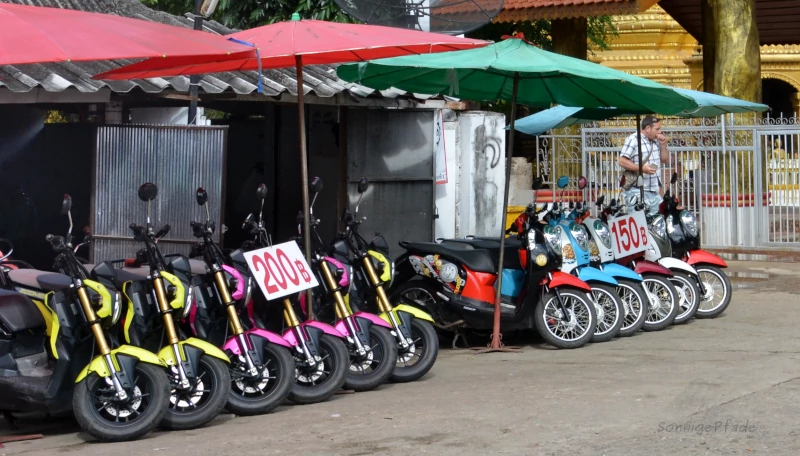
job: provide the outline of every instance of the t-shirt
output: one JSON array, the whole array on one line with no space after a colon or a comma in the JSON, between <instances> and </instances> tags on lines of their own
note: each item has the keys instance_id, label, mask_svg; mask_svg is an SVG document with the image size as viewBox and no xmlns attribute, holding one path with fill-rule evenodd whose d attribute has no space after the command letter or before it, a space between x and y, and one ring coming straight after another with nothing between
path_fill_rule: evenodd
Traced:
<instances>
[{"instance_id":1,"label":"t-shirt","mask_svg":"<svg viewBox=\"0 0 800 456\"><path fill-rule=\"evenodd\" d=\"M660 150L658 142L649 140L643 135L641 136L642 154L642 159L647 161L645 163L653 165L659 169L661 165ZM639 161L638 148L636 132L626 138L621 150L621 155L629 159L638 165ZM646 191L659 192L659 184L658 176L660 170L655 174L649 174L643 173L643 184Z\"/></svg>"}]
</instances>

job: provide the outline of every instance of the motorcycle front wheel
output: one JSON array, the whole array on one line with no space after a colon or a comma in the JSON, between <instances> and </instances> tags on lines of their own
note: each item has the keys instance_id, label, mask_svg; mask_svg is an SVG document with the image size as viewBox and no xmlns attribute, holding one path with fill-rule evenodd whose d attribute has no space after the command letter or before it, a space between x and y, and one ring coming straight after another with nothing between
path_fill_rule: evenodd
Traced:
<instances>
[{"instance_id":1,"label":"motorcycle front wheel","mask_svg":"<svg viewBox=\"0 0 800 456\"><path fill-rule=\"evenodd\" d=\"M162 367L140 362L135 367L132 393L127 401L119 402L114 401L115 389L96 374L91 374L75 385L73 396L73 411L79 425L91 435L103 442L114 442L134 440L142 437L157 427L166 414L170 388L167 376Z\"/></svg>"},{"instance_id":2,"label":"motorcycle front wheel","mask_svg":"<svg viewBox=\"0 0 800 456\"><path fill-rule=\"evenodd\" d=\"M569 289L562 289L560 294L567 312L567 321L564 320L558 298L554 290L541 296L536 306L534 320L535 329L547 343L561 349L569 349L578 348L588 343L594 335L597 323L597 319L594 304L590 302L585 292Z\"/></svg>"},{"instance_id":3,"label":"motorcycle front wheel","mask_svg":"<svg viewBox=\"0 0 800 456\"><path fill-rule=\"evenodd\" d=\"M670 326L674 321L678 314L680 308L677 291L670 281L665 277L653 274L644 274L642 284L649 298L649 303L647 317L643 326L643 331L660 331Z\"/></svg>"},{"instance_id":4,"label":"motorcycle front wheel","mask_svg":"<svg viewBox=\"0 0 800 456\"><path fill-rule=\"evenodd\" d=\"M177 370L169 373L173 380L166 414L161 424L163 428L173 430L181 430L197 428L206 424L215 418L224 408L230 389L230 376L227 364L220 359L205 355L200 358L199 366L193 366L196 370L194 379L190 379L190 388L180 388L177 383Z\"/></svg>"},{"instance_id":5,"label":"motorcycle front wheel","mask_svg":"<svg viewBox=\"0 0 800 456\"><path fill-rule=\"evenodd\" d=\"M248 416L270 412L283 402L290 395L295 375L295 362L288 349L282 346L269 343L265 345L261 355L262 365L256 369L260 371L257 377L248 376L245 362L243 358L232 356L232 369L230 393L227 400L226 409L237 415Z\"/></svg>"},{"instance_id":6,"label":"motorcycle front wheel","mask_svg":"<svg viewBox=\"0 0 800 456\"><path fill-rule=\"evenodd\" d=\"M649 300L642 286L641 282L637 282L627 279L618 279L618 285L616 290L622 302L624 312L623 323L619 333L619 337L629 337L641 330L645 322L649 307Z\"/></svg>"},{"instance_id":7,"label":"motorcycle front wheel","mask_svg":"<svg viewBox=\"0 0 800 456\"><path fill-rule=\"evenodd\" d=\"M348 347L350 352L350 364L345 383L345 388L359 392L372 390L386 382L393 373L397 357L397 342L388 329L378 326L372 326L369 331L369 348L366 355L362 355L355 352L355 345Z\"/></svg>"},{"instance_id":8,"label":"motorcycle front wheel","mask_svg":"<svg viewBox=\"0 0 800 456\"><path fill-rule=\"evenodd\" d=\"M407 348L402 348L398 346L398 353L397 362L391 377L392 382L401 383L414 381L425 375L434 365L438 356L439 340L433 325L429 322L415 318L411 322L411 337L412 341Z\"/></svg>"},{"instance_id":9,"label":"motorcycle front wheel","mask_svg":"<svg viewBox=\"0 0 800 456\"><path fill-rule=\"evenodd\" d=\"M345 382L350 363L346 346L341 339L324 333L319 340L318 354L320 358L314 366L307 366L307 362L303 356L296 354L295 363L295 380L288 399L298 404L310 404L325 401L339 391Z\"/></svg>"},{"instance_id":10,"label":"motorcycle front wheel","mask_svg":"<svg viewBox=\"0 0 800 456\"><path fill-rule=\"evenodd\" d=\"M613 287L604 284L592 283L591 285L593 298L596 306L597 322L597 326L591 341L596 343L609 341L618 335L623 322L624 309L620 298Z\"/></svg>"},{"instance_id":11,"label":"motorcycle front wheel","mask_svg":"<svg viewBox=\"0 0 800 456\"><path fill-rule=\"evenodd\" d=\"M699 310L700 298L700 293L695 279L684 272L677 271L673 271L673 276L670 280L676 289L680 303L679 312L673 323L675 325L683 324L693 319Z\"/></svg>"},{"instance_id":12,"label":"motorcycle front wheel","mask_svg":"<svg viewBox=\"0 0 800 456\"><path fill-rule=\"evenodd\" d=\"M722 314L727 308L731 301L732 289L730 280L726 274L719 268L715 266L705 265L698 265L695 268L704 287L705 294L701 296L700 303L696 316L697 319L715 318Z\"/></svg>"}]
</instances>

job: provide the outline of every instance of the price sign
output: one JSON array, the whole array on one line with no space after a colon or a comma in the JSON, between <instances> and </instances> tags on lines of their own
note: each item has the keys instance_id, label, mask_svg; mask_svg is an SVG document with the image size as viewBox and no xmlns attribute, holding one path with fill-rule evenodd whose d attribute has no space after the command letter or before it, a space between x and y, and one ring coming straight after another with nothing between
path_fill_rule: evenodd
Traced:
<instances>
[{"instance_id":1,"label":"price sign","mask_svg":"<svg viewBox=\"0 0 800 456\"><path fill-rule=\"evenodd\" d=\"M648 248L648 243L650 242L646 218L644 211L639 211L617 218L609 218L608 222L612 235L612 247L617 258L621 258L633 254L644 251Z\"/></svg>"},{"instance_id":2,"label":"price sign","mask_svg":"<svg viewBox=\"0 0 800 456\"><path fill-rule=\"evenodd\" d=\"M244 253L249 268L262 291L268 300L273 300L311 288L316 287L318 283L297 243L292 241Z\"/></svg>"}]
</instances>

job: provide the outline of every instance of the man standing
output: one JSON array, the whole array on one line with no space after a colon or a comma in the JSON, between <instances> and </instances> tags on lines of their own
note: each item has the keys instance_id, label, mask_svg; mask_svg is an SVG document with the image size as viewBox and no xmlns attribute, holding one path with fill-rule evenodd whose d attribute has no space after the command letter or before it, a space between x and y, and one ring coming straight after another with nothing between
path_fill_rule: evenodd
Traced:
<instances>
[{"instance_id":1,"label":"man standing","mask_svg":"<svg viewBox=\"0 0 800 456\"><path fill-rule=\"evenodd\" d=\"M669 154L666 143L666 137L661 132L662 122L654 116L648 115L643 118L640 129L642 152L642 159L644 163L642 170L645 201L645 208L649 214L656 214L659 206L662 201L661 190L662 185L658 176L660 163L669 164ZM639 156L636 132L627 137L623 145L618 164L626 171L633 172L633 182L628 181L632 176L628 172L626 178L626 185L634 184L624 194L629 211L633 211L632 197L640 198L640 189L636 186L636 182L639 170Z\"/></svg>"}]
</instances>

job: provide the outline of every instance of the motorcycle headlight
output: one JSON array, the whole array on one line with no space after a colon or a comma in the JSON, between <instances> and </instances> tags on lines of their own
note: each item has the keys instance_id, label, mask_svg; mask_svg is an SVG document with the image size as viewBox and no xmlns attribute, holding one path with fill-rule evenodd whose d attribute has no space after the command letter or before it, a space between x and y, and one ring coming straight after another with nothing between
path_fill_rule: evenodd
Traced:
<instances>
[{"instance_id":1,"label":"motorcycle headlight","mask_svg":"<svg viewBox=\"0 0 800 456\"><path fill-rule=\"evenodd\" d=\"M692 237L696 237L698 234L698 228L696 219L694 215L690 211L686 210L682 210L680 213L680 219L682 224L686 230Z\"/></svg>"},{"instance_id":2,"label":"motorcycle headlight","mask_svg":"<svg viewBox=\"0 0 800 456\"><path fill-rule=\"evenodd\" d=\"M556 255L560 256L562 254L561 243L561 227L559 226L554 227L549 225L546 225L543 230L546 241L556 254Z\"/></svg>"},{"instance_id":3,"label":"motorcycle headlight","mask_svg":"<svg viewBox=\"0 0 800 456\"><path fill-rule=\"evenodd\" d=\"M121 293L115 292L112 301L112 317L111 326L115 325L119 321L122 312L122 308Z\"/></svg>"},{"instance_id":4,"label":"motorcycle headlight","mask_svg":"<svg viewBox=\"0 0 800 456\"><path fill-rule=\"evenodd\" d=\"M595 232L598 236L602 243L606 248L611 248L611 236L607 224L600 220L595 220L593 225Z\"/></svg>"},{"instance_id":5,"label":"motorcycle headlight","mask_svg":"<svg viewBox=\"0 0 800 456\"><path fill-rule=\"evenodd\" d=\"M666 226L664 218L662 215L658 215L653 218L651 224L651 228L654 233L662 239L666 239L667 234L666 230Z\"/></svg>"},{"instance_id":6,"label":"motorcycle headlight","mask_svg":"<svg viewBox=\"0 0 800 456\"><path fill-rule=\"evenodd\" d=\"M572 222L569 226L570 232L577 242L579 247L584 251L588 251L589 247L588 244L588 236L584 228L576 223Z\"/></svg>"},{"instance_id":7,"label":"motorcycle headlight","mask_svg":"<svg viewBox=\"0 0 800 456\"><path fill-rule=\"evenodd\" d=\"M193 294L193 286L189 286L184 288L187 290L186 295L186 299L182 316L182 319L185 319L189 314L194 303Z\"/></svg>"}]
</instances>

